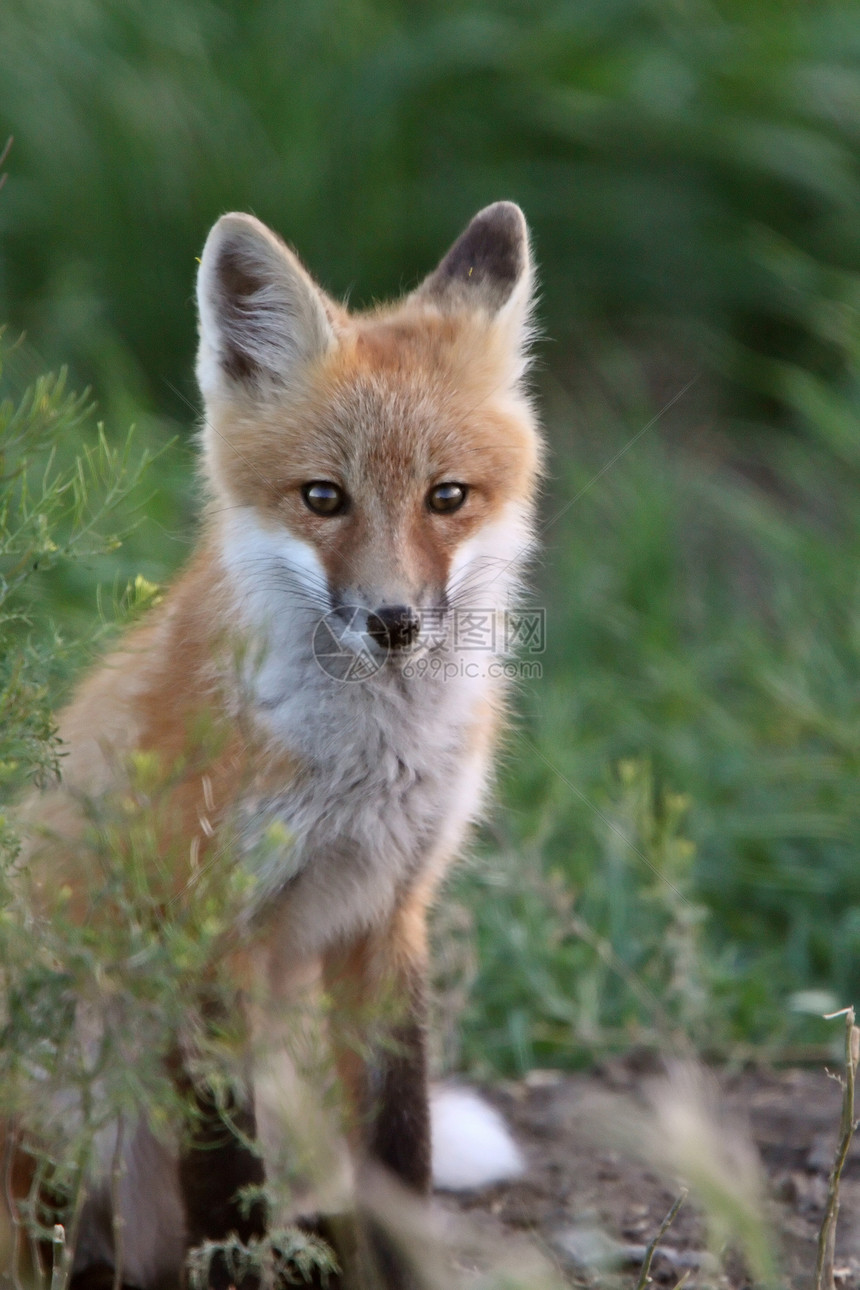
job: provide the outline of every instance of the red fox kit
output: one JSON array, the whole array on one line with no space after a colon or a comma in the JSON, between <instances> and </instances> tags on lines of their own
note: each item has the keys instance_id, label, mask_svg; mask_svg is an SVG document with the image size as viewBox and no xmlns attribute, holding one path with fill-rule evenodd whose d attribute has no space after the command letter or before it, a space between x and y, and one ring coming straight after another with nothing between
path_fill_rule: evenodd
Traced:
<instances>
[{"instance_id":1,"label":"red fox kit","mask_svg":"<svg viewBox=\"0 0 860 1290\"><path fill-rule=\"evenodd\" d=\"M81 801L120 785L132 757L145 752L185 769L174 777L169 809L159 821L165 849L184 859L174 885L180 894L223 834L250 875L243 915L251 949L224 944L240 992L251 977L265 980L275 1003L317 974L343 1014L356 1018L378 996L398 999L388 1043L372 1028L364 1045L336 1053L341 1079L355 1110L352 1146L356 1176L379 1167L419 1195L429 1187L431 1154L425 1050L426 910L440 878L480 812L505 700L501 629L484 653L465 652L463 618L474 612L502 621L532 542L533 502L542 450L524 384L533 285L527 231L519 208L502 201L480 212L424 283L393 305L353 315L322 292L283 242L251 215L227 214L212 228L200 262L198 376L204 402L202 456L208 503L197 553L166 598L83 685L59 722L65 752L62 785L40 799L34 814L56 839L79 836ZM203 1241L260 1234L261 1216L239 1211L236 1188L261 1181L273 1144L264 1133L259 1089L235 1113L249 1134L259 1120L259 1156L242 1140L206 1146L206 1090L197 1090L199 1118L189 1141L173 1154L142 1122L128 1138L119 1189L94 1176L81 1218L72 1282L76 1290L111 1284L116 1257L111 1205L122 1209L122 1282L143 1290L181 1285L186 1252ZM64 883L77 917L88 917L97 885L76 848L54 843L31 852L35 889ZM205 765L185 754L199 714L211 717L222 735ZM373 1286L412 1284L381 1247ZM273 824L282 829L281 847L255 845ZM227 1272L213 1265L211 1285L229 1284ZM248 1029L273 1024L270 1016L249 1018Z\"/></svg>"}]
</instances>

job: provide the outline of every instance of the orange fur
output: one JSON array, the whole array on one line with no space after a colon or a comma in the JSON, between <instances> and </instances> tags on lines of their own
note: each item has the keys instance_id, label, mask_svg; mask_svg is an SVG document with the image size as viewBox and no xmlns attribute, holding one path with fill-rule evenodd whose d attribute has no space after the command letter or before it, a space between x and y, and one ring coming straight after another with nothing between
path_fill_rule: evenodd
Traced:
<instances>
[{"instance_id":1,"label":"orange fur","mask_svg":"<svg viewBox=\"0 0 860 1290\"><path fill-rule=\"evenodd\" d=\"M402 303L352 316L321 293L283 244L248 216L225 216L210 236L200 269L201 350L198 368L206 404L202 462L209 497L199 551L164 600L83 683L61 720L63 783L28 803L23 815L33 834L22 868L37 902L49 910L60 892L79 921L114 916L101 896L106 859L87 844L86 799L109 811L130 794L150 810L156 845L149 861L165 902L193 899L198 875L221 847L242 864L247 834L276 818L296 833L296 873L286 847L282 871L264 867L243 931L223 944L236 988L263 979L276 999L322 968L342 1014L356 1018L391 990L413 1014L409 1043L421 1041L420 988L426 965L426 911L440 877L478 811L505 699L501 683L486 683L398 680L397 670L409 656L397 639L363 691L340 689L316 670L307 637L317 617L357 604L369 627L379 606L435 607L449 621L454 603L503 613L526 547L542 448L522 382L531 282L525 226L516 208L501 204L481 213L428 281ZM383 1161L415 1186L427 1170L423 1159L405 1160L395 1106L377 1135ZM422 1124L421 1055L390 1072L391 1095L412 1107L405 1122ZM314 513L302 492L312 481L333 481L350 503L336 516ZM369 1084L362 1058L341 1048L341 1074L366 1112ZM467 490L461 508L438 514L427 501L435 486L453 481ZM451 669L464 660L448 642L444 656ZM138 784L141 757L148 758L148 788ZM363 781L374 798L365 812Z\"/></svg>"}]
</instances>

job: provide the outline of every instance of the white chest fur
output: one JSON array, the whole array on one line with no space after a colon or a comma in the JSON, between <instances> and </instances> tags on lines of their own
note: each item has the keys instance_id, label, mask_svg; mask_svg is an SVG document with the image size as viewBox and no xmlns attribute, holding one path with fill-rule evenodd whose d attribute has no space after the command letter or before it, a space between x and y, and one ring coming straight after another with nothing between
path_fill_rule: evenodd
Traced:
<instances>
[{"instance_id":1,"label":"white chest fur","mask_svg":"<svg viewBox=\"0 0 860 1290\"><path fill-rule=\"evenodd\" d=\"M475 698L461 686L425 677L407 681L391 673L360 683L343 685L326 678L309 676L304 687L264 713L270 729L275 728L299 760L298 774L282 792L245 802L245 834L252 844L247 857L257 879L256 902L283 896L292 935L307 953L388 915L399 895L438 861L447 859L480 809L486 777L486 756L474 742ZM291 839L285 848L258 841L274 820L282 824Z\"/></svg>"},{"instance_id":2,"label":"white chest fur","mask_svg":"<svg viewBox=\"0 0 860 1290\"><path fill-rule=\"evenodd\" d=\"M314 627L331 607L320 591L323 580L312 551L285 535L262 530L246 515L234 523L222 557L249 640L241 671L245 702L273 747L294 757L299 771L281 791L246 799L241 812L249 864L257 879L255 907L277 899L286 911L291 935L306 951L385 917L404 888L457 847L469 823L480 811L488 769L482 726L502 684L490 655L459 656L449 644L407 673L388 663L363 680L339 680L329 674L314 653ZM488 607L501 611L510 593L510 579L494 577ZM285 826L290 846L265 846L265 833L274 820Z\"/></svg>"}]
</instances>

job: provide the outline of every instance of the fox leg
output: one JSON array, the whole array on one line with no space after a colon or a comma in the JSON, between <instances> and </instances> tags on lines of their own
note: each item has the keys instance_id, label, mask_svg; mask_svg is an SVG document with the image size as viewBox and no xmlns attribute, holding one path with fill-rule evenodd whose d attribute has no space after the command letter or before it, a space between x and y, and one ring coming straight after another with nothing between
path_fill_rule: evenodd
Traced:
<instances>
[{"instance_id":1,"label":"fox leg","mask_svg":"<svg viewBox=\"0 0 860 1290\"><path fill-rule=\"evenodd\" d=\"M328 956L324 974L332 1002L332 1025L338 1069L345 1097L359 1186L363 1176L384 1202L386 1192L374 1187L374 1177L393 1179L403 1191L391 1191L389 1206L375 1205L375 1214L354 1216L337 1220L325 1234L331 1240L346 1270L344 1286L390 1290L418 1290L423 1283L405 1242L398 1237L398 1207L405 1213L412 1198L425 1196L430 1190L431 1154L426 1039L426 933L423 903L401 908L384 933L366 937L357 944ZM358 1264L357 1272L349 1273L353 1260Z\"/></svg>"},{"instance_id":2,"label":"fox leg","mask_svg":"<svg viewBox=\"0 0 860 1290\"><path fill-rule=\"evenodd\" d=\"M192 1249L206 1241L223 1241L234 1234L244 1243L265 1233L265 1206L260 1198L244 1208L238 1195L243 1187L262 1186L264 1180L263 1163L256 1151L248 1144L255 1139L255 1118L250 1097L232 1092L219 1099L209 1087L197 1085L190 1091L191 1115L187 1139L179 1161L179 1179L185 1210L188 1247ZM223 1257L217 1254L210 1262L208 1284L211 1290L225 1290L236 1281ZM254 1290L258 1279L248 1274L239 1282L239 1290Z\"/></svg>"},{"instance_id":3,"label":"fox leg","mask_svg":"<svg viewBox=\"0 0 860 1290\"><path fill-rule=\"evenodd\" d=\"M371 1054L364 1092L367 1123L365 1149L370 1162L383 1166L403 1185L422 1197L430 1191L431 1166L430 1121L427 1062L427 987L423 963L403 965L395 981L396 992L391 1002L395 1012L403 1010L390 1027L384 1028L375 1052Z\"/></svg>"},{"instance_id":4,"label":"fox leg","mask_svg":"<svg viewBox=\"0 0 860 1290\"><path fill-rule=\"evenodd\" d=\"M381 1167L410 1192L421 1197L429 1192L431 1177L430 1125L427 1061L427 964L424 904L415 903L400 908L387 928L329 956L324 964L325 982L332 1001L332 1025L338 1071L349 1106L350 1132L359 1166Z\"/></svg>"},{"instance_id":5,"label":"fox leg","mask_svg":"<svg viewBox=\"0 0 860 1290\"><path fill-rule=\"evenodd\" d=\"M192 1250L206 1242L225 1242L236 1236L242 1244L265 1234L266 1221L265 1204L260 1196L243 1205L242 1188L261 1188L265 1180L264 1164L256 1147L256 1120L251 1082L235 1071L226 1086L217 1091L205 1077L190 1073L188 1060L177 1050L169 1062L174 1081L186 1105L186 1126L178 1161L178 1178L184 1212L187 1248ZM202 1001L201 1016L205 1025L216 1030L230 1020L234 1029L238 1019L239 1032L232 1040L239 1043L245 1038L246 1021L241 1000L209 998ZM225 1290L233 1284L240 1290L256 1290L259 1280L254 1274L234 1275L224 1254L218 1252L210 1259L207 1284L211 1290Z\"/></svg>"}]
</instances>

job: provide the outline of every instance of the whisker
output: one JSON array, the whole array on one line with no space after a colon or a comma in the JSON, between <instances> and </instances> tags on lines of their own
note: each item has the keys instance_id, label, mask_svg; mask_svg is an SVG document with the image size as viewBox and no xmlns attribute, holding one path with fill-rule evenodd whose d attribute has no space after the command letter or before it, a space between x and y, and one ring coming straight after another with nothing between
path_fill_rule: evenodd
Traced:
<instances>
[{"instance_id":1,"label":"whisker","mask_svg":"<svg viewBox=\"0 0 860 1290\"><path fill-rule=\"evenodd\" d=\"M494 588L493 599L498 598L498 593L504 589L505 583L500 584L497 575L488 577L487 574L493 574L496 561L482 562L476 566L464 571L454 579L447 589L447 599L449 604L462 604L465 599L488 592L490 587ZM512 569L509 580L516 585L517 579L516 572Z\"/></svg>"},{"instance_id":2,"label":"whisker","mask_svg":"<svg viewBox=\"0 0 860 1290\"><path fill-rule=\"evenodd\" d=\"M329 601L330 593L328 583L325 578L287 560L266 555L239 557L235 562L236 568L248 570L256 579L260 570L272 575L287 579L297 587L318 592Z\"/></svg>"}]
</instances>

